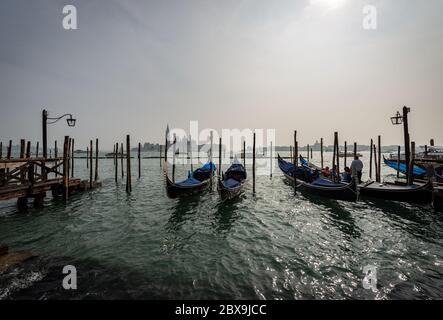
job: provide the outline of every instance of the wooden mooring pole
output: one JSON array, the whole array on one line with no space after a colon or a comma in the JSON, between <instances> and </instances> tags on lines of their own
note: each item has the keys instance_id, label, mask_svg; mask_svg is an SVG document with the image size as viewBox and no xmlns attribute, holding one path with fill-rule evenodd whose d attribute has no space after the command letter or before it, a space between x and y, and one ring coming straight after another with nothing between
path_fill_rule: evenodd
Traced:
<instances>
[{"instance_id":1,"label":"wooden mooring pole","mask_svg":"<svg viewBox=\"0 0 443 320\"><path fill-rule=\"evenodd\" d=\"M67 173L68 183L69 181L70 172L71 164L71 148L72 140L73 139L69 138L67 148L67 160L68 158L67 165L67 170L66 175Z\"/></svg>"},{"instance_id":2,"label":"wooden mooring pole","mask_svg":"<svg viewBox=\"0 0 443 320\"><path fill-rule=\"evenodd\" d=\"M126 143L127 161L127 178L126 191L130 193L132 190L131 165L130 146L130 135L127 135L126 138Z\"/></svg>"},{"instance_id":3,"label":"wooden mooring pole","mask_svg":"<svg viewBox=\"0 0 443 320\"><path fill-rule=\"evenodd\" d=\"M345 141L344 144L344 166L346 169L347 165L347 141Z\"/></svg>"},{"instance_id":4,"label":"wooden mooring pole","mask_svg":"<svg viewBox=\"0 0 443 320\"><path fill-rule=\"evenodd\" d=\"M31 156L31 142L29 141L27 141L26 153L26 157L28 160Z\"/></svg>"},{"instance_id":5,"label":"wooden mooring pole","mask_svg":"<svg viewBox=\"0 0 443 320\"><path fill-rule=\"evenodd\" d=\"M90 139L89 157L89 171L90 179L89 184L91 190L93 186L93 141L91 140Z\"/></svg>"},{"instance_id":6,"label":"wooden mooring pole","mask_svg":"<svg viewBox=\"0 0 443 320\"><path fill-rule=\"evenodd\" d=\"M336 160L337 168L336 173L337 181L340 181L340 164L339 147L339 139L338 132L335 132L335 138L337 147L335 148L337 149Z\"/></svg>"},{"instance_id":7,"label":"wooden mooring pole","mask_svg":"<svg viewBox=\"0 0 443 320\"><path fill-rule=\"evenodd\" d=\"M369 170L369 178L372 179L372 165L373 149L373 139L371 139L370 146L370 153Z\"/></svg>"},{"instance_id":8,"label":"wooden mooring pole","mask_svg":"<svg viewBox=\"0 0 443 320\"><path fill-rule=\"evenodd\" d=\"M377 169L379 177L379 182L381 182L381 154L382 152L381 147L382 149L381 144L381 137L379 134L378 139L378 169Z\"/></svg>"},{"instance_id":9,"label":"wooden mooring pole","mask_svg":"<svg viewBox=\"0 0 443 320\"><path fill-rule=\"evenodd\" d=\"M24 159L25 157L25 145L26 143L24 139L21 139L20 144L20 159ZM20 169L20 177L21 183L25 183L26 178L25 174L26 174L24 170L22 169Z\"/></svg>"},{"instance_id":10,"label":"wooden mooring pole","mask_svg":"<svg viewBox=\"0 0 443 320\"><path fill-rule=\"evenodd\" d=\"M95 157L95 174L94 181L97 182L99 177L98 170L99 152L99 141L100 140L96 139Z\"/></svg>"},{"instance_id":11,"label":"wooden mooring pole","mask_svg":"<svg viewBox=\"0 0 443 320\"><path fill-rule=\"evenodd\" d=\"M296 174L298 154L298 148L297 135L297 131L294 131L294 155L292 158L293 168L294 168L293 172L293 176L294 186L293 184L294 191L294 195L296 195L297 189L296 184L297 186L297 179Z\"/></svg>"},{"instance_id":12,"label":"wooden mooring pole","mask_svg":"<svg viewBox=\"0 0 443 320\"><path fill-rule=\"evenodd\" d=\"M88 170L89 166L89 147L87 147L86 150L86 167Z\"/></svg>"},{"instance_id":13,"label":"wooden mooring pole","mask_svg":"<svg viewBox=\"0 0 443 320\"><path fill-rule=\"evenodd\" d=\"M115 162L115 181L117 184L118 180L118 149L119 145L117 142L115 145L115 152L114 156Z\"/></svg>"},{"instance_id":14,"label":"wooden mooring pole","mask_svg":"<svg viewBox=\"0 0 443 320\"><path fill-rule=\"evenodd\" d=\"M256 192L256 156L256 134L254 131L253 136L253 163L252 167L253 179L253 193L255 196Z\"/></svg>"},{"instance_id":15,"label":"wooden mooring pole","mask_svg":"<svg viewBox=\"0 0 443 320\"><path fill-rule=\"evenodd\" d=\"M141 143L138 143L138 179L142 178L141 177Z\"/></svg>"},{"instance_id":16,"label":"wooden mooring pole","mask_svg":"<svg viewBox=\"0 0 443 320\"><path fill-rule=\"evenodd\" d=\"M377 148L375 144L375 142L373 146L374 160L374 166L375 170L376 182L380 182L380 178L378 170L377 159Z\"/></svg>"},{"instance_id":17,"label":"wooden mooring pole","mask_svg":"<svg viewBox=\"0 0 443 320\"><path fill-rule=\"evenodd\" d=\"M69 167L68 160L69 162L68 157L69 151L68 147L69 141L69 136L65 136L64 140L63 151L63 188L64 192L63 194L64 200L68 200L69 194L69 172L68 165Z\"/></svg>"},{"instance_id":18,"label":"wooden mooring pole","mask_svg":"<svg viewBox=\"0 0 443 320\"><path fill-rule=\"evenodd\" d=\"M245 168L246 171L246 143L247 142L243 141L243 164Z\"/></svg>"},{"instance_id":19,"label":"wooden mooring pole","mask_svg":"<svg viewBox=\"0 0 443 320\"><path fill-rule=\"evenodd\" d=\"M115 166L117 165L117 159L115 155L117 154L117 150L115 146L115 143L113 146L114 150L114 154L113 152L112 157L114 161L114 168L115 170Z\"/></svg>"},{"instance_id":20,"label":"wooden mooring pole","mask_svg":"<svg viewBox=\"0 0 443 320\"><path fill-rule=\"evenodd\" d=\"M176 154L176 135L174 132L173 137L173 154L172 158L173 162L172 169L172 182L175 183L175 174L176 166L175 162ZM211 182L212 180L212 174L211 176Z\"/></svg>"},{"instance_id":21,"label":"wooden mooring pole","mask_svg":"<svg viewBox=\"0 0 443 320\"><path fill-rule=\"evenodd\" d=\"M333 150L332 168L332 180L335 181L336 177L336 171L337 173L336 166L336 152L337 154L336 146L337 148L336 141L336 137L334 132Z\"/></svg>"},{"instance_id":22,"label":"wooden mooring pole","mask_svg":"<svg viewBox=\"0 0 443 320\"><path fill-rule=\"evenodd\" d=\"M325 168L324 167L324 161L323 146L323 138L321 138L321 143L320 141L321 146L320 149L321 147L320 153L321 151L321 169Z\"/></svg>"},{"instance_id":23,"label":"wooden mooring pole","mask_svg":"<svg viewBox=\"0 0 443 320\"><path fill-rule=\"evenodd\" d=\"M7 151L7 159L9 160L11 159L12 147L12 140L9 140L9 143Z\"/></svg>"},{"instance_id":24,"label":"wooden mooring pole","mask_svg":"<svg viewBox=\"0 0 443 320\"><path fill-rule=\"evenodd\" d=\"M75 144L74 138L72 138L71 155L71 178L74 178L74 159L75 151L74 142Z\"/></svg>"},{"instance_id":25,"label":"wooden mooring pole","mask_svg":"<svg viewBox=\"0 0 443 320\"><path fill-rule=\"evenodd\" d=\"M404 106L402 111L403 115L403 120L404 138L405 162L406 166L406 170L407 184L411 184L410 178L410 174L409 170L410 166L409 167L410 161L410 153L411 155L410 148L410 138L409 131L408 118L408 114L410 111L409 107Z\"/></svg>"},{"instance_id":26,"label":"wooden mooring pole","mask_svg":"<svg viewBox=\"0 0 443 320\"><path fill-rule=\"evenodd\" d=\"M123 143L121 143L121 156L120 154L121 158L121 175L123 179L124 176L124 154Z\"/></svg>"},{"instance_id":27,"label":"wooden mooring pole","mask_svg":"<svg viewBox=\"0 0 443 320\"><path fill-rule=\"evenodd\" d=\"M310 158L310 152L309 154L310 149L310 145L308 143L307 148L307 160L309 164Z\"/></svg>"}]
</instances>

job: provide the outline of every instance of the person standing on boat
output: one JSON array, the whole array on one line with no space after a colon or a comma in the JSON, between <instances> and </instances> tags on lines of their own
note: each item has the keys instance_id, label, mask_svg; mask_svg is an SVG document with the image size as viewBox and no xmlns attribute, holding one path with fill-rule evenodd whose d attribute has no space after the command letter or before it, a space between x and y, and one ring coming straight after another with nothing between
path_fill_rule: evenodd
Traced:
<instances>
[{"instance_id":1,"label":"person standing on boat","mask_svg":"<svg viewBox=\"0 0 443 320\"><path fill-rule=\"evenodd\" d=\"M359 183L363 182L362 181L362 171L364 166L362 161L360 160L358 156L355 156L353 161L352 161L350 169L351 169L351 172L354 172L354 169L357 174L358 182Z\"/></svg>"}]
</instances>

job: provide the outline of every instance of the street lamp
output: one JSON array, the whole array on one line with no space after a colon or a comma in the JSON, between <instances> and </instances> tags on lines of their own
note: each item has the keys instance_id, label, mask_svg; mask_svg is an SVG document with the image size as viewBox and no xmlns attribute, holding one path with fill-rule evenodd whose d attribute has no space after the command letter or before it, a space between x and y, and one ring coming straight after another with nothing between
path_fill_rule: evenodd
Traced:
<instances>
[{"instance_id":1,"label":"street lamp","mask_svg":"<svg viewBox=\"0 0 443 320\"><path fill-rule=\"evenodd\" d=\"M391 116L391 121L393 125L399 125L403 123L403 118L401 114L397 110L396 116L392 117Z\"/></svg>"},{"instance_id":2,"label":"street lamp","mask_svg":"<svg viewBox=\"0 0 443 320\"><path fill-rule=\"evenodd\" d=\"M403 108L403 114L397 111L396 115L395 116L390 118L393 125L399 125L403 124L404 132L404 142L406 169L406 173L408 184L411 184L412 180L411 170L410 165L410 137L408 127L408 113L410 112L410 108L409 108L405 106ZM397 160L400 161L400 159Z\"/></svg>"},{"instance_id":3,"label":"street lamp","mask_svg":"<svg viewBox=\"0 0 443 320\"><path fill-rule=\"evenodd\" d=\"M66 117L67 118L66 120L69 127L74 127L76 123L76 119L73 118L72 114L65 114L59 117L51 118L53 117L48 117L48 112L47 110L43 110L42 115L43 139L43 157L47 159L47 125L49 124L53 124Z\"/></svg>"}]
</instances>

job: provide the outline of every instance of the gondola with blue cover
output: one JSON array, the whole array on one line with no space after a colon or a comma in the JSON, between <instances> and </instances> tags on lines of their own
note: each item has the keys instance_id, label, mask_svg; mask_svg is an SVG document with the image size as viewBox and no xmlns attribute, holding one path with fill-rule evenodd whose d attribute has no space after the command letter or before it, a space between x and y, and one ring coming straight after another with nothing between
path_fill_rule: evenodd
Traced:
<instances>
[{"instance_id":1,"label":"gondola with blue cover","mask_svg":"<svg viewBox=\"0 0 443 320\"><path fill-rule=\"evenodd\" d=\"M224 200L229 200L234 198L240 195L246 182L247 176L246 170L244 166L243 166L236 158L232 164L226 172L222 174L222 177L218 181L218 191L223 201Z\"/></svg>"},{"instance_id":2,"label":"gondola with blue cover","mask_svg":"<svg viewBox=\"0 0 443 320\"><path fill-rule=\"evenodd\" d=\"M188 178L184 180L179 182L172 182L166 173L166 188L168 197L172 198L199 193L209 188L211 181L211 167L212 169L212 175L213 177L216 170L215 164L209 162L194 171L188 173Z\"/></svg>"},{"instance_id":3,"label":"gondola with blue cover","mask_svg":"<svg viewBox=\"0 0 443 320\"><path fill-rule=\"evenodd\" d=\"M314 170L307 165L304 164L301 157L301 162L299 162L303 165L297 167L296 172L296 176L297 180L301 180L304 181L309 182L313 180L318 177L319 173L319 172ZM285 176L291 178L293 182L294 170L294 164L290 162L286 161L278 155L278 164L281 171L282 171Z\"/></svg>"},{"instance_id":4,"label":"gondola with blue cover","mask_svg":"<svg viewBox=\"0 0 443 320\"><path fill-rule=\"evenodd\" d=\"M395 160L389 160L384 157L383 157L385 165L395 170L399 170L402 174L406 174L407 169L406 164L401 162L399 163ZM426 169L416 165L414 165L413 168L413 173L414 177L418 178L422 178L425 177L426 173Z\"/></svg>"},{"instance_id":5,"label":"gondola with blue cover","mask_svg":"<svg viewBox=\"0 0 443 320\"><path fill-rule=\"evenodd\" d=\"M330 180L319 177L319 172L308 167L302 162L302 166L297 168L296 173L297 182L296 186L297 190L307 193L332 199L350 201L357 201L357 188L355 179L353 179L348 183L334 182ZM283 173L286 179L292 183L294 183L294 165L284 160L278 155L279 166Z\"/></svg>"}]
</instances>

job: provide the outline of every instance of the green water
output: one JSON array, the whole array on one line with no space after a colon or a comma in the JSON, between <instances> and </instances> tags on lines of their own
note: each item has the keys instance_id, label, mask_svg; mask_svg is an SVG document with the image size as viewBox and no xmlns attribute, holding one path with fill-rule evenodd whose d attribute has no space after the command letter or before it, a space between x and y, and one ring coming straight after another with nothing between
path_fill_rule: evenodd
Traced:
<instances>
[{"instance_id":1,"label":"green water","mask_svg":"<svg viewBox=\"0 0 443 320\"><path fill-rule=\"evenodd\" d=\"M292 188L284 182L278 169L274 167L274 176L257 176L257 196L252 195L251 180L240 198L232 202L221 202L216 191L185 199L168 200L164 187L164 178L157 159L145 159L142 164L142 179L136 179L137 162L133 160L133 192L128 195L125 191L124 179L114 182L113 160L100 160L100 177L104 186L93 191L75 195L66 203L53 201L48 196L44 208L18 212L14 202L0 202L0 243L8 244L12 250L28 250L40 256L9 273L0 275L0 299L22 298L116 298L139 299L143 298L212 299L374 299L443 298L443 218L430 207L380 201L362 201L351 203L309 197L299 194L294 197ZM78 291L67 293L61 288L62 266L69 263L78 268ZM363 266L377 266L378 286L376 292L362 288ZM77 176L87 178L86 160L78 159L75 164ZM383 174L389 179L396 175L392 170L383 167ZM187 168L179 164L176 175L184 177ZM365 163L370 157L364 153Z\"/></svg>"}]
</instances>

